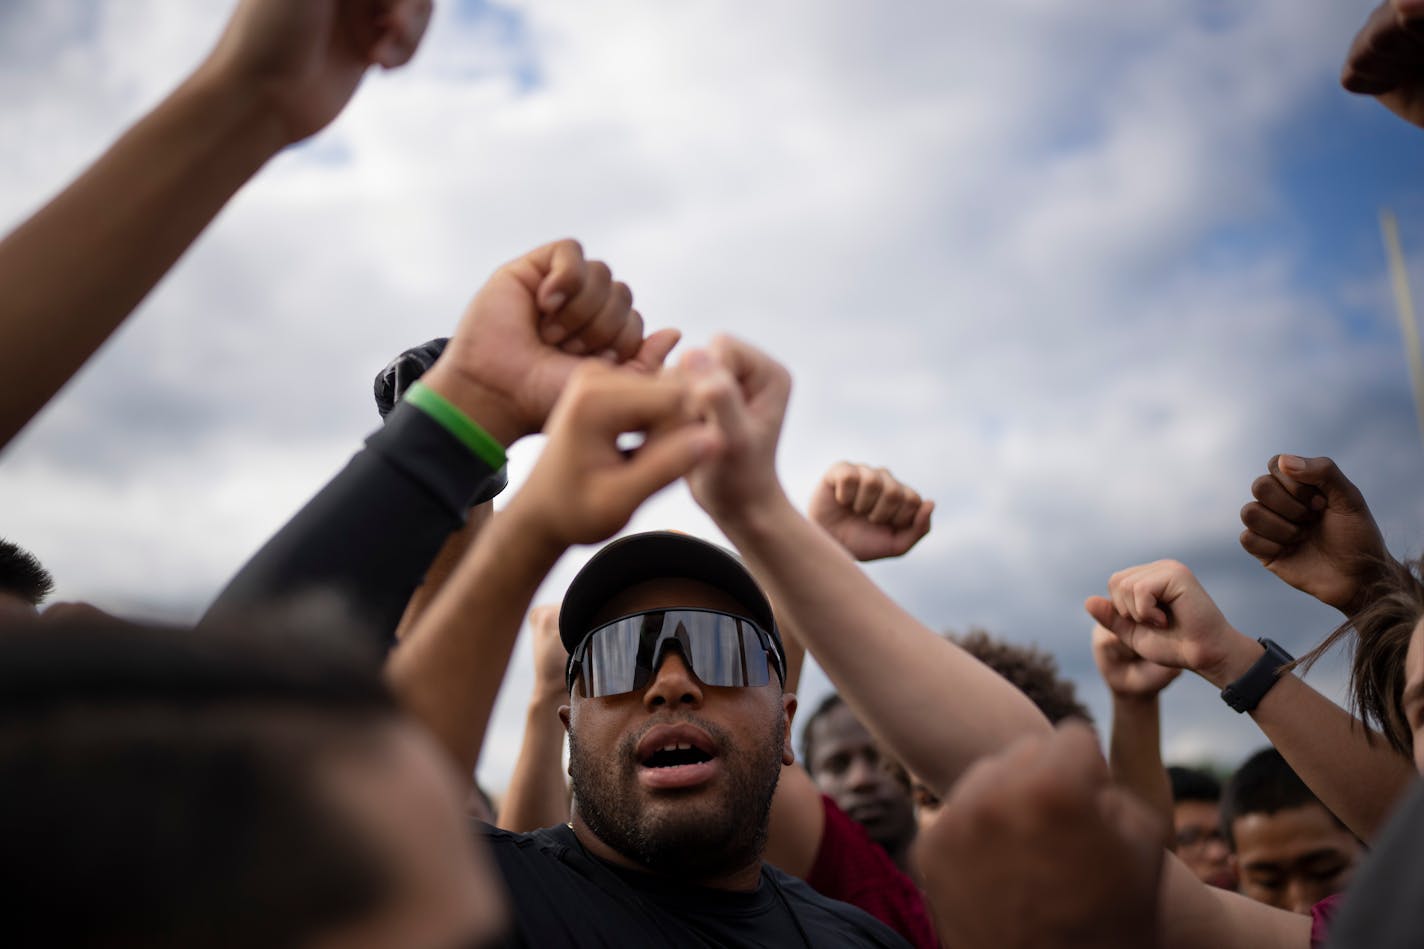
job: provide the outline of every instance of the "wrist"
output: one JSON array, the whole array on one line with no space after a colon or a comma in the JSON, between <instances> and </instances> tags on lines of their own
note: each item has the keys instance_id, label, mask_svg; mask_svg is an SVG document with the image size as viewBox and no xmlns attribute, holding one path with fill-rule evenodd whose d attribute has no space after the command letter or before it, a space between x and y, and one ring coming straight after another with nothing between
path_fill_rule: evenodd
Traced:
<instances>
[{"instance_id":1,"label":"wrist","mask_svg":"<svg viewBox=\"0 0 1424 949\"><path fill-rule=\"evenodd\" d=\"M1265 649L1259 642L1232 628L1225 640L1223 652L1219 659L1209 665L1195 671L1218 689L1224 688L1244 675L1264 653Z\"/></svg>"},{"instance_id":2,"label":"wrist","mask_svg":"<svg viewBox=\"0 0 1424 949\"><path fill-rule=\"evenodd\" d=\"M450 367L440 358L421 378L422 383L468 415L506 449L528 432L507 402L489 389Z\"/></svg>"},{"instance_id":3,"label":"wrist","mask_svg":"<svg viewBox=\"0 0 1424 949\"><path fill-rule=\"evenodd\" d=\"M801 518L800 514L785 493L779 482L775 481L769 489L754 494L751 500L740 503L721 505L707 511L719 528L740 548L742 541L753 542L758 538L778 529L787 517Z\"/></svg>"},{"instance_id":4,"label":"wrist","mask_svg":"<svg viewBox=\"0 0 1424 949\"><path fill-rule=\"evenodd\" d=\"M226 126L223 137L260 166L292 143L282 117L269 98L255 85L210 60L199 66L173 93L172 101L190 104L209 121Z\"/></svg>"},{"instance_id":5,"label":"wrist","mask_svg":"<svg viewBox=\"0 0 1424 949\"><path fill-rule=\"evenodd\" d=\"M1159 696L1161 692L1137 693L1112 691L1112 699L1115 706L1136 715L1146 712L1157 712L1160 706Z\"/></svg>"},{"instance_id":6,"label":"wrist","mask_svg":"<svg viewBox=\"0 0 1424 949\"><path fill-rule=\"evenodd\" d=\"M1370 559L1367 564L1357 575L1357 581L1348 599L1341 602L1331 604L1348 618L1352 618L1369 604L1371 590L1400 566L1387 549L1379 559Z\"/></svg>"}]
</instances>

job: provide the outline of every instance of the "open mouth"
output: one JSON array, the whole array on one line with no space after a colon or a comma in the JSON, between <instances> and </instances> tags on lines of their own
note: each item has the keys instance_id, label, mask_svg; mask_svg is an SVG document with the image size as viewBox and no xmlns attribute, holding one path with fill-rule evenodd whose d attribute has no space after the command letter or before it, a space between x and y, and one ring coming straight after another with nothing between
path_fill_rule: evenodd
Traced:
<instances>
[{"instance_id":1,"label":"open mouth","mask_svg":"<svg viewBox=\"0 0 1424 949\"><path fill-rule=\"evenodd\" d=\"M674 743L658 749L643 759L642 764L644 768L672 768L681 766L698 764L710 761L713 756L689 743Z\"/></svg>"},{"instance_id":2,"label":"open mouth","mask_svg":"<svg viewBox=\"0 0 1424 949\"><path fill-rule=\"evenodd\" d=\"M689 788L705 783L716 774L720 766L715 746L709 736L694 726L681 724L669 726L659 726L651 730L638 745L636 756L639 780L645 788L656 790Z\"/></svg>"}]
</instances>

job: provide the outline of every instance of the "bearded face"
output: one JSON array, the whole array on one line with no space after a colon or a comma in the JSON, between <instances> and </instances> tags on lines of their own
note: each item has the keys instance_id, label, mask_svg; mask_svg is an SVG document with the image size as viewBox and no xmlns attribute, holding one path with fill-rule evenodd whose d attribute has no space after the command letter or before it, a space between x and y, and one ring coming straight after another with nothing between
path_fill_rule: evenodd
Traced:
<instances>
[{"instance_id":1,"label":"bearded face","mask_svg":"<svg viewBox=\"0 0 1424 949\"><path fill-rule=\"evenodd\" d=\"M596 737L603 729L590 727L607 710L595 707L608 700L585 700L570 725L570 768L577 810L584 824L606 844L650 870L690 879L712 878L759 861L764 848L770 805L784 759L787 723L780 704L759 703L771 712L749 729L722 725L700 710L652 716L606 745ZM691 768L711 769L707 778L685 786L660 787L658 771ZM702 688L707 692L744 693L759 690Z\"/></svg>"}]
</instances>

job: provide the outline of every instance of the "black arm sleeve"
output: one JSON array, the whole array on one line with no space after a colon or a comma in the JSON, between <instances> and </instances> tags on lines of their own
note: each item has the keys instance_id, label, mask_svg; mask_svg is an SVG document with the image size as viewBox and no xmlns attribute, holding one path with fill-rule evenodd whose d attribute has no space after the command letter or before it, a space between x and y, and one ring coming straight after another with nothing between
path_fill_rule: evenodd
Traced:
<instances>
[{"instance_id":1,"label":"black arm sleeve","mask_svg":"<svg viewBox=\"0 0 1424 949\"><path fill-rule=\"evenodd\" d=\"M463 524L472 501L492 495L490 482L503 478L422 410L403 402L391 412L384 427L368 438L364 449L247 562L210 607L201 624L226 623L314 594L337 597L348 617L357 619L382 653L388 649L409 598L450 533Z\"/></svg>"}]
</instances>

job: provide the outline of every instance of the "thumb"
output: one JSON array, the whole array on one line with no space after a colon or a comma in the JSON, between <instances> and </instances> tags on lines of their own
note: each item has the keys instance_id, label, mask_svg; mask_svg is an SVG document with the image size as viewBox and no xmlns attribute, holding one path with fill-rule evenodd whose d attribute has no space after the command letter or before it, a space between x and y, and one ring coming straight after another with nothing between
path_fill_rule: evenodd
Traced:
<instances>
[{"instance_id":1,"label":"thumb","mask_svg":"<svg viewBox=\"0 0 1424 949\"><path fill-rule=\"evenodd\" d=\"M1291 479L1318 489L1324 497L1327 506L1345 510L1357 510L1364 507L1363 497L1356 486L1345 477L1330 457L1303 458L1295 455L1283 454L1278 457L1278 464L1281 471Z\"/></svg>"},{"instance_id":2,"label":"thumb","mask_svg":"<svg viewBox=\"0 0 1424 949\"><path fill-rule=\"evenodd\" d=\"M629 361L629 366L647 372L653 372L661 368L671 351L681 339L681 331L674 329L663 329L647 335L638 351Z\"/></svg>"},{"instance_id":3,"label":"thumb","mask_svg":"<svg viewBox=\"0 0 1424 949\"><path fill-rule=\"evenodd\" d=\"M635 508L650 496L686 474L702 460L715 452L719 446L719 440L715 432L704 422L684 425L674 429L651 433L621 469L617 492L626 508Z\"/></svg>"}]
</instances>

